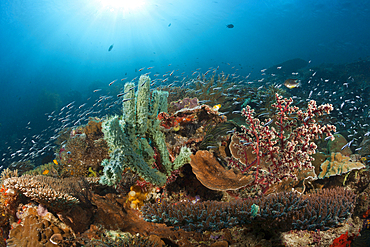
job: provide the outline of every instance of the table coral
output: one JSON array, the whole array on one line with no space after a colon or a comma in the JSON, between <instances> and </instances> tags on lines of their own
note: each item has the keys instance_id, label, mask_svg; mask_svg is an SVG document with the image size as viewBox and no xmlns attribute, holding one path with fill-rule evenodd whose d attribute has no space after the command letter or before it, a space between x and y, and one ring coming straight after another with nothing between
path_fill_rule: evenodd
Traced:
<instances>
[{"instance_id":1,"label":"table coral","mask_svg":"<svg viewBox=\"0 0 370 247\"><path fill-rule=\"evenodd\" d=\"M46 205L52 209L57 211L61 211L74 205L80 203L80 198L85 190L83 190L86 182L80 179L70 178L63 179L51 178L53 177L37 176L24 175L20 177L9 178L4 181L4 187L15 191L20 192L25 196L36 202Z\"/></svg>"}]
</instances>

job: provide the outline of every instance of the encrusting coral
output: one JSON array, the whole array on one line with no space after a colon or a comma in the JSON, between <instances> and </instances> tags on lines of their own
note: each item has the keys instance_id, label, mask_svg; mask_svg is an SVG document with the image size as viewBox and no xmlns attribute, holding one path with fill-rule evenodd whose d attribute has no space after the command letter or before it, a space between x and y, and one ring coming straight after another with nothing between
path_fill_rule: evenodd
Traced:
<instances>
[{"instance_id":1,"label":"encrusting coral","mask_svg":"<svg viewBox=\"0 0 370 247\"><path fill-rule=\"evenodd\" d=\"M7 241L7 246L50 246L50 247L58 245L59 246L71 246L66 239L71 239L75 237L75 235L72 229L55 217L52 213L48 212L41 214L40 213L35 206L25 205L27 206L23 206L22 210L18 212L19 222L13 224L14 226L11 230L9 234L9 238Z\"/></svg>"}]
</instances>

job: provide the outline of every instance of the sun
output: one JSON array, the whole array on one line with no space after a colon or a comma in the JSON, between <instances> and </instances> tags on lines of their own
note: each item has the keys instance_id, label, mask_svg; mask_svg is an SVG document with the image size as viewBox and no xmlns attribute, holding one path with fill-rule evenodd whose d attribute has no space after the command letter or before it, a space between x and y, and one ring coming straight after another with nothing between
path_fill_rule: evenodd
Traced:
<instances>
[{"instance_id":1,"label":"sun","mask_svg":"<svg viewBox=\"0 0 370 247\"><path fill-rule=\"evenodd\" d=\"M118 10L129 11L127 12L133 11L138 9L145 4L143 0L98 0L98 2L103 6L101 7L105 9L109 9L112 11Z\"/></svg>"}]
</instances>

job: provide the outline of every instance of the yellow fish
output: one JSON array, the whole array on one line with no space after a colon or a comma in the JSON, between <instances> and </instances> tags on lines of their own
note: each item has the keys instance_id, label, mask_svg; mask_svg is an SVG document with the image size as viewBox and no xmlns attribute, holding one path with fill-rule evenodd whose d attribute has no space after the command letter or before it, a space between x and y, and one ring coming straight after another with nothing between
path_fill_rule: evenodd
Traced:
<instances>
[{"instance_id":1,"label":"yellow fish","mask_svg":"<svg viewBox=\"0 0 370 247\"><path fill-rule=\"evenodd\" d=\"M217 111L221 108L221 104L216 104L218 105L214 105L212 109L215 111Z\"/></svg>"},{"instance_id":2,"label":"yellow fish","mask_svg":"<svg viewBox=\"0 0 370 247\"><path fill-rule=\"evenodd\" d=\"M44 170L42 174L45 175L47 175L49 172L49 170Z\"/></svg>"},{"instance_id":3,"label":"yellow fish","mask_svg":"<svg viewBox=\"0 0 370 247\"><path fill-rule=\"evenodd\" d=\"M53 161L55 165L58 165L58 163L56 159L53 160Z\"/></svg>"},{"instance_id":4,"label":"yellow fish","mask_svg":"<svg viewBox=\"0 0 370 247\"><path fill-rule=\"evenodd\" d=\"M287 79L286 81L285 79L284 85L288 88L290 89L295 88L300 86L300 80L296 79Z\"/></svg>"},{"instance_id":5,"label":"yellow fish","mask_svg":"<svg viewBox=\"0 0 370 247\"><path fill-rule=\"evenodd\" d=\"M180 124L177 124L177 125L173 127L174 132L175 131L179 131L180 129Z\"/></svg>"}]
</instances>

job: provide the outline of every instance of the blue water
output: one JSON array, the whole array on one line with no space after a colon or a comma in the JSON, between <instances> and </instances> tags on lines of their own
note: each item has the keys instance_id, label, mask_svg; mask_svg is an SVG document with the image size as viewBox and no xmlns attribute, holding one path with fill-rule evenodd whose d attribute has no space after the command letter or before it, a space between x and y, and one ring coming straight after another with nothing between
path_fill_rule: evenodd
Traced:
<instances>
[{"instance_id":1,"label":"blue water","mask_svg":"<svg viewBox=\"0 0 370 247\"><path fill-rule=\"evenodd\" d=\"M232 66L238 68L238 74L245 76L250 73L257 79L261 70L292 58L301 58L311 62L312 66L324 63L348 63L367 58L370 54L370 28L370 1L339 0L335 1L321 0L308 1L288 0L191 0L181 1L159 0L152 1L144 0L140 6L131 7L127 5L115 6L113 1L83 0L65 0L61 1L43 0L1 0L0 5L0 105L0 147L1 153L0 164L4 165L23 157L27 150L23 150L12 156L15 152L28 144L32 145L31 140L52 124L47 119L47 114L56 111L73 100L81 104L89 97L95 97L90 93L95 89L105 87L113 80L123 78L131 79L141 74L140 68L154 67L150 71L161 75L171 71L180 76L189 75L196 69L205 72L211 67L218 67L227 73L233 73ZM226 28L227 24L233 24L235 28ZM37 148L42 148L41 137Z\"/></svg>"}]
</instances>

